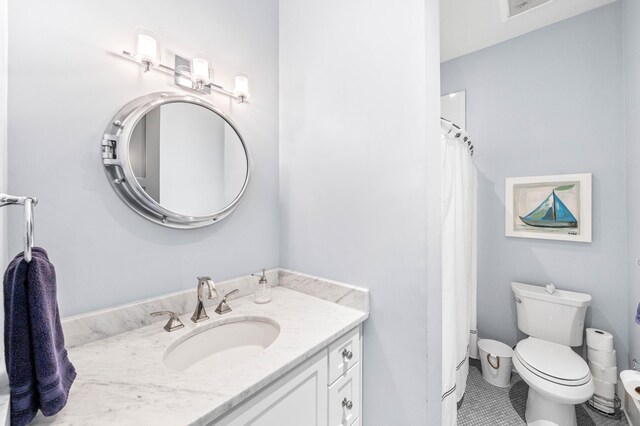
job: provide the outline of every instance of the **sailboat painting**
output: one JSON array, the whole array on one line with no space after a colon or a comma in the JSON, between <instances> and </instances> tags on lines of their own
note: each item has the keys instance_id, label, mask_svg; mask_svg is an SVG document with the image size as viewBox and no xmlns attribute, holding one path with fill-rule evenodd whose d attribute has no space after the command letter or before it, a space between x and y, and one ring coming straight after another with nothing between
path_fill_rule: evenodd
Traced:
<instances>
[{"instance_id":1,"label":"sailboat painting","mask_svg":"<svg viewBox=\"0 0 640 426\"><path fill-rule=\"evenodd\" d=\"M527 225L544 228L578 228L578 222L576 218L558 196L555 191L575 189L576 184L570 184L561 186L552 190L551 194L535 209L525 217L520 216L520 220Z\"/></svg>"},{"instance_id":2,"label":"sailboat painting","mask_svg":"<svg viewBox=\"0 0 640 426\"><path fill-rule=\"evenodd\" d=\"M551 239L586 242L591 242L591 174L579 174L515 178L507 178L506 211L506 236Z\"/></svg>"}]
</instances>

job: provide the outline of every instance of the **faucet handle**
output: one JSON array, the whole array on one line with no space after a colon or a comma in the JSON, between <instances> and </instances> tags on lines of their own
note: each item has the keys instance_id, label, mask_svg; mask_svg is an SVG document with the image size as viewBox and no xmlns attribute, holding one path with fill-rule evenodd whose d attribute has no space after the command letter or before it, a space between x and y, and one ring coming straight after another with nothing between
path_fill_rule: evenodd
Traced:
<instances>
[{"instance_id":1,"label":"faucet handle","mask_svg":"<svg viewBox=\"0 0 640 426\"><path fill-rule=\"evenodd\" d=\"M235 289L230 292L224 295L223 300L224 301L226 302L227 298L230 296L239 292L239 289Z\"/></svg>"},{"instance_id":2,"label":"faucet handle","mask_svg":"<svg viewBox=\"0 0 640 426\"><path fill-rule=\"evenodd\" d=\"M167 332L171 332L180 329L184 327L184 325L181 321L176 313L171 311L157 311L159 312L154 312L150 314L152 316L169 315L170 317L167 323L164 328Z\"/></svg>"},{"instance_id":3,"label":"faucet handle","mask_svg":"<svg viewBox=\"0 0 640 426\"><path fill-rule=\"evenodd\" d=\"M223 299L226 300L227 300L227 297L232 296L230 295L235 294L240 291L240 290L236 288L235 290L231 290L229 293L225 294Z\"/></svg>"},{"instance_id":4,"label":"faucet handle","mask_svg":"<svg viewBox=\"0 0 640 426\"><path fill-rule=\"evenodd\" d=\"M227 303L227 298L232 295L239 292L239 289L234 289L234 290L226 294L221 301L215 311L217 313L221 315L227 313L231 311L231 309Z\"/></svg>"}]
</instances>

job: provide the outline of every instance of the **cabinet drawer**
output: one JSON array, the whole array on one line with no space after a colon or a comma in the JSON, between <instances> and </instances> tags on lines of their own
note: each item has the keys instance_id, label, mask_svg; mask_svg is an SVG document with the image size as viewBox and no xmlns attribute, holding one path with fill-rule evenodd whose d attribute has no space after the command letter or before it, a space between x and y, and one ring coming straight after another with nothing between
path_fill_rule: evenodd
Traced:
<instances>
[{"instance_id":1,"label":"cabinet drawer","mask_svg":"<svg viewBox=\"0 0 640 426\"><path fill-rule=\"evenodd\" d=\"M359 365L356 365L329 387L329 426L352 426L356 421L359 416L360 410L360 370Z\"/></svg>"},{"instance_id":2,"label":"cabinet drawer","mask_svg":"<svg viewBox=\"0 0 640 426\"><path fill-rule=\"evenodd\" d=\"M329 345L329 382L330 384L343 375L360 360L360 337L359 328L357 327Z\"/></svg>"}]
</instances>

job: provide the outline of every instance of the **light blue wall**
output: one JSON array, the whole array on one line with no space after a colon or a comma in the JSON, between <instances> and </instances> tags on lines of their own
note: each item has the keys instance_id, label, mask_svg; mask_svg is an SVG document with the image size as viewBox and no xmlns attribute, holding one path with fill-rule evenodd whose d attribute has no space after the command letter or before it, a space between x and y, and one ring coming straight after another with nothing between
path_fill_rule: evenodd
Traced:
<instances>
[{"instance_id":1,"label":"light blue wall","mask_svg":"<svg viewBox=\"0 0 640 426\"><path fill-rule=\"evenodd\" d=\"M426 237L430 225L439 224L439 144L437 104L438 100L437 74L425 63L428 55L431 68L438 65L438 39L431 30L425 38L426 16L438 17L435 1L411 0L399 2L360 0L346 2L338 0L280 0L281 140L281 259L284 267L367 287L371 290L371 317L365 324L364 346L363 425L427 425L427 383L437 388L439 380L429 381L427 369L427 281L440 271L438 230ZM438 247L431 259L426 256L429 245Z\"/></svg>"},{"instance_id":2,"label":"light blue wall","mask_svg":"<svg viewBox=\"0 0 640 426\"><path fill-rule=\"evenodd\" d=\"M630 360L634 358L640 360L640 326L634 323L633 316L640 301L640 226L638 219L640 212L640 25L640 3L636 0L623 0L624 35L624 61L626 116L627 168L627 205L628 247L629 321L629 356Z\"/></svg>"},{"instance_id":3,"label":"light blue wall","mask_svg":"<svg viewBox=\"0 0 640 426\"><path fill-rule=\"evenodd\" d=\"M58 271L58 292L62 315L71 315L196 286L195 276L206 275L222 280L279 265L278 174L278 0L194 0L182 8L175 1L67 0L52 2L37 0L11 0L9 4L9 188L12 193L36 195L40 201L35 211L35 243L46 248ZM232 216L211 227L188 231L166 228L144 220L126 206L109 185L101 164L100 143L106 125L119 108L137 96L163 90L185 92L173 85L171 77L154 71L143 75L139 66L115 54L123 49L133 49L135 27L144 26L159 32L165 48L189 56L199 51L211 56L216 79L231 87L236 71L248 72L252 77L252 103L240 106L221 95L206 98L228 113L242 130L254 162L251 181L243 201ZM11 254L22 250L20 209L14 209L9 224Z\"/></svg>"},{"instance_id":4,"label":"light blue wall","mask_svg":"<svg viewBox=\"0 0 640 426\"><path fill-rule=\"evenodd\" d=\"M467 126L476 147L474 156L479 174L478 215L478 326L481 337L499 339L513 346L521 336L517 331L514 302L510 288L511 281L540 284L555 283L559 288L589 293L594 297L587 316L588 324L608 330L614 334L619 363L623 368L627 365L628 327L626 229L626 192L622 60L621 3L615 3L495 46L443 63L441 69L442 93L467 90ZM593 172L593 244L511 238L504 237L504 198L506 177Z\"/></svg>"}]
</instances>

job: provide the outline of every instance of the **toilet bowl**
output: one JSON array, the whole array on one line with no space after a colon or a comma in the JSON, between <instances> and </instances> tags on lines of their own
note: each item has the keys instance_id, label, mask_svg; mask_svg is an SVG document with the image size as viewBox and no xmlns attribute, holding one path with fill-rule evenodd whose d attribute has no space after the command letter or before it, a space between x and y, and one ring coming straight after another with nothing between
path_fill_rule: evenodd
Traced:
<instances>
[{"instance_id":1,"label":"toilet bowl","mask_svg":"<svg viewBox=\"0 0 640 426\"><path fill-rule=\"evenodd\" d=\"M575 406L588 400L595 392L595 386L588 364L570 347L582 345L586 311L591 301L591 295L513 282L512 289L515 297L518 323L518 328L529 336L518 343L514 351L513 364L520 376L530 386L525 413L525 419L528 426L577 426Z\"/></svg>"},{"instance_id":2,"label":"toilet bowl","mask_svg":"<svg viewBox=\"0 0 640 426\"><path fill-rule=\"evenodd\" d=\"M529 386L529 393L526 406L525 417L529 426L569 426L576 425L575 405L585 402L592 396L595 390L595 386L587 363L568 346L559 344L532 337L519 341L514 352L513 363L520 376Z\"/></svg>"}]
</instances>

